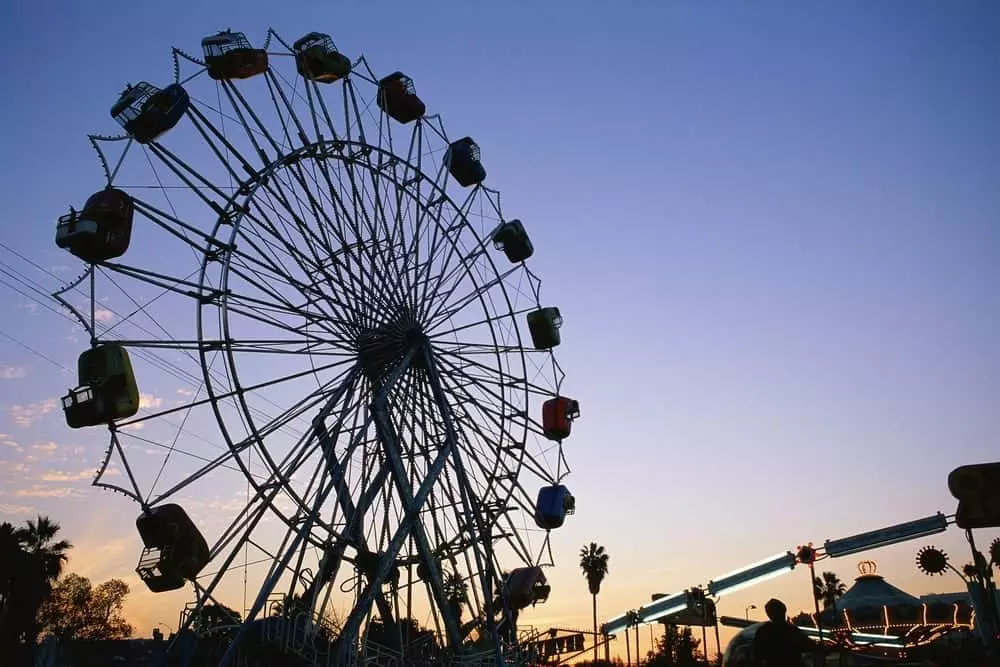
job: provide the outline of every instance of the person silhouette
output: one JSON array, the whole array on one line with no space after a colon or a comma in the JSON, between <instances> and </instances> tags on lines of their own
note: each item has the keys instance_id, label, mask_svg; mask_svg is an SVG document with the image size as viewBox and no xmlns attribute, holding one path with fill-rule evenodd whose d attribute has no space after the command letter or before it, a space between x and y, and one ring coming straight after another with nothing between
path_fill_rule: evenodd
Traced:
<instances>
[{"instance_id":1,"label":"person silhouette","mask_svg":"<svg viewBox=\"0 0 1000 667\"><path fill-rule=\"evenodd\" d=\"M787 621L787 609L784 603L777 599L770 599L764 607L769 620L756 630L753 642L753 650L755 662L759 667L802 667L802 653L811 652L815 647L814 643L797 627Z\"/></svg>"}]
</instances>

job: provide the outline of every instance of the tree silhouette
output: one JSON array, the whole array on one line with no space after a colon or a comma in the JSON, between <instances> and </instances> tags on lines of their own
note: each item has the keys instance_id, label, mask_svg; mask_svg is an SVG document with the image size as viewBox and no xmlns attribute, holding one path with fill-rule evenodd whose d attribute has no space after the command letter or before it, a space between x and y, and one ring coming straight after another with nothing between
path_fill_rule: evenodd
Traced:
<instances>
[{"instance_id":1,"label":"tree silhouette","mask_svg":"<svg viewBox=\"0 0 1000 667\"><path fill-rule=\"evenodd\" d=\"M592 596L593 627L594 639L594 659L598 661L597 634L597 596L600 591L601 584L608 572L608 565L609 557L603 546L599 546L596 542L592 542L580 549L580 567L587 580L589 590Z\"/></svg>"},{"instance_id":2,"label":"tree silhouette","mask_svg":"<svg viewBox=\"0 0 1000 667\"><path fill-rule=\"evenodd\" d=\"M25 527L15 527L9 523L0 524L0 654L11 652L17 644L34 645L39 629L37 618L39 608L50 595L52 583L61 572L67 557L66 553L72 546L68 541L54 539L60 529L59 525L46 517L39 516L35 521L28 521Z\"/></svg>"},{"instance_id":3,"label":"tree silhouette","mask_svg":"<svg viewBox=\"0 0 1000 667\"><path fill-rule=\"evenodd\" d=\"M52 591L50 596L39 609L38 618L43 633L50 634L60 639L100 640L105 639L125 639L131 636L133 629L122 614L125 598L130 590L126 583L118 579L111 579L94 587L87 578L71 573L58 581Z\"/></svg>"},{"instance_id":4,"label":"tree silhouette","mask_svg":"<svg viewBox=\"0 0 1000 667\"><path fill-rule=\"evenodd\" d=\"M45 577L50 581L57 579L62 573L64 565L68 559L67 551L72 548L72 544L66 540L55 540L61 526L47 517L39 515L35 521L28 520L26 527L16 530L16 537L26 552L39 557L42 563Z\"/></svg>"},{"instance_id":5,"label":"tree silhouette","mask_svg":"<svg viewBox=\"0 0 1000 667\"><path fill-rule=\"evenodd\" d=\"M814 578L814 596L822 602L824 609L833 607L837 600L845 594L847 589L846 586L834 572L824 571L822 575Z\"/></svg>"},{"instance_id":6,"label":"tree silhouette","mask_svg":"<svg viewBox=\"0 0 1000 667\"><path fill-rule=\"evenodd\" d=\"M468 598L468 585L458 574L451 572L446 572L442 583L446 601L453 612L457 621L461 622L463 607Z\"/></svg>"},{"instance_id":7,"label":"tree silhouette","mask_svg":"<svg viewBox=\"0 0 1000 667\"><path fill-rule=\"evenodd\" d=\"M679 628L675 625L669 624L664 627L664 633L657 643L657 650L650 661L646 664L650 666L679 667L698 664L698 648L701 641L695 638L690 627Z\"/></svg>"}]
</instances>

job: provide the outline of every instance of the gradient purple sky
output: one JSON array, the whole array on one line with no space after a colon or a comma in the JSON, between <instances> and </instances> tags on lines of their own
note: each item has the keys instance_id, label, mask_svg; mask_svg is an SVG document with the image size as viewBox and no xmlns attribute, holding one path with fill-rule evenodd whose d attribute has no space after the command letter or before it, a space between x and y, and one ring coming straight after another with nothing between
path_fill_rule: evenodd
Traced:
<instances>
[{"instance_id":1,"label":"gradient purple sky","mask_svg":"<svg viewBox=\"0 0 1000 667\"><path fill-rule=\"evenodd\" d=\"M366 54L375 70L405 69L454 133L473 134L507 211L530 223L537 252L532 264L566 319L559 357L584 414L567 446L579 511L556 536L552 600L523 617L530 623L589 627L589 599L576 565L578 546L593 539L607 546L613 559L601 602L603 617L643 604L652 591L676 591L788 548L954 509L944 478L958 464L998 459L1000 419L1000 6L990 2L773 3L548 2L463 3L431 1L422 3L263 3L101 3L8 3L0 11L8 35L0 46L5 92L0 129L4 243L68 279L79 267L52 244L55 218L100 184L100 171L85 134L115 131L107 110L125 81L169 78L171 45L195 52L202 35L230 26L260 40L269 25L290 38L313 29L331 33L349 55ZM60 520L77 549L69 568L97 577L130 576L139 545L128 501L87 486L104 438L67 430L52 401L64 390L81 346L64 320L0 284L1 383L0 520L21 521L37 510ZM911 565L919 542L872 553L884 574L915 593L958 588L959 581L930 581ZM793 610L809 604L805 574L799 573L722 600L721 612L735 615L773 595L785 596ZM134 588L130 610L145 634L155 622L176 623L176 608ZM0 258L51 290L58 283L1 249ZM934 541L965 563L957 530ZM831 567L849 580L856 560Z\"/></svg>"}]
</instances>

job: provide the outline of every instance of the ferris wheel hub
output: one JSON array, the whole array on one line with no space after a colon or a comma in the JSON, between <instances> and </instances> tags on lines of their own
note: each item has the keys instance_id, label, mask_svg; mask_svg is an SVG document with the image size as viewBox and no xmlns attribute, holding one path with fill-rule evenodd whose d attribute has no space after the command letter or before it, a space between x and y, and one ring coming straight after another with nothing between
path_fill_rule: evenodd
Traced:
<instances>
[{"instance_id":1,"label":"ferris wheel hub","mask_svg":"<svg viewBox=\"0 0 1000 667\"><path fill-rule=\"evenodd\" d=\"M392 321L364 330L357 338L356 344L359 363L373 384L380 385L389 373L411 352L416 352L411 363L411 368L424 368L424 356L420 351L430 343L421 326L411 317L405 314Z\"/></svg>"}]
</instances>

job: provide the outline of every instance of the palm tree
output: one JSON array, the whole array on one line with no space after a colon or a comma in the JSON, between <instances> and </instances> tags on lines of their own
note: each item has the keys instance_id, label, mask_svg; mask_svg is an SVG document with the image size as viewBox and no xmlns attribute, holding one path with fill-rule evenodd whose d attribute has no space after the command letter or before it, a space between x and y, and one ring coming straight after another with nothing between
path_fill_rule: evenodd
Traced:
<instances>
[{"instance_id":1,"label":"palm tree","mask_svg":"<svg viewBox=\"0 0 1000 667\"><path fill-rule=\"evenodd\" d=\"M59 577L68 558L67 551L72 548L72 544L66 540L55 541L56 536L61 528L59 524L39 515L35 521L28 520L26 527L17 530L17 538L26 552L40 558L45 578L52 582Z\"/></svg>"},{"instance_id":2,"label":"palm tree","mask_svg":"<svg viewBox=\"0 0 1000 667\"><path fill-rule=\"evenodd\" d=\"M36 521L28 521L26 527L15 528L8 523L0 524L0 594L3 600L0 616L0 643L8 644L12 641L33 644L39 629L36 619L38 609L49 596L54 582L62 572L63 566L68 559L66 552L73 546L66 540L54 541L60 529L59 525L46 517L38 516Z\"/></svg>"},{"instance_id":3,"label":"palm tree","mask_svg":"<svg viewBox=\"0 0 1000 667\"><path fill-rule=\"evenodd\" d=\"M847 589L846 586L834 572L824 571L821 577L814 577L814 596L823 603L823 608L826 609L834 606L837 600L845 594Z\"/></svg>"},{"instance_id":4,"label":"palm tree","mask_svg":"<svg viewBox=\"0 0 1000 667\"><path fill-rule=\"evenodd\" d=\"M468 598L468 583L457 574L452 572L446 572L442 583L446 601L456 617L456 621L461 622L463 607Z\"/></svg>"},{"instance_id":5,"label":"palm tree","mask_svg":"<svg viewBox=\"0 0 1000 667\"><path fill-rule=\"evenodd\" d=\"M605 548L592 541L591 543L581 548L580 555L580 567L588 582L588 586L592 597L594 645L594 655L595 663L598 659L597 636L597 596L600 591L601 584L608 572L609 555L605 552Z\"/></svg>"}]
</instances>

